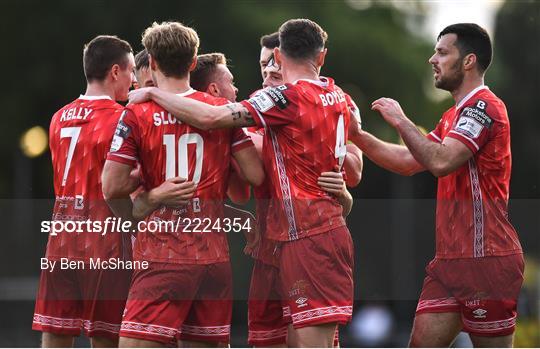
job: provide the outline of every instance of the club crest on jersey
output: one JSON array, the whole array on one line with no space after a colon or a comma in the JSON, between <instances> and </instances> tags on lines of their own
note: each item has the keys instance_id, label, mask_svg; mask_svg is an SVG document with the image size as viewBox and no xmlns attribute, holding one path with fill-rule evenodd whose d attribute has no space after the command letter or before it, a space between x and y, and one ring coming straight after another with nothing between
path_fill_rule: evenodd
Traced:
<instances>
[{"instance_id":1,"label":"club crest on jersey","mask_svg":"<svg viewBox=\"0 0 540 349\"><path fill-rule=\"evenodd\" d=\"M249 100L250 104L256 109L261 112L265 112L272 108L275 105L272 99L268 94L263 91L261 91L252 96Z\"/></svg>"},{"instance_id":2,"label":"club crest on jersey","mask_svg":"<svg viewBox=\"0 0 540 349\"><path fill-rule=\"evenodd\" d=\"M84 196L82 195L76 195L75 197L74 208L80 210L82 210L84 207Z\"/></svg>"},{"instance_id":3,"label":"club crest on jersey","mask_svg":"<svg viewBox=\"0 0 540 349\"><path fill-rule=\"evenodd\" d=\"M273 101L280 109L284 109L289 105L289 101L283 92L283 91L287 90L287 86L283 85L273 88L268 88L265 90L270 97L271 97Z\"/></svg>"}]
</instances>

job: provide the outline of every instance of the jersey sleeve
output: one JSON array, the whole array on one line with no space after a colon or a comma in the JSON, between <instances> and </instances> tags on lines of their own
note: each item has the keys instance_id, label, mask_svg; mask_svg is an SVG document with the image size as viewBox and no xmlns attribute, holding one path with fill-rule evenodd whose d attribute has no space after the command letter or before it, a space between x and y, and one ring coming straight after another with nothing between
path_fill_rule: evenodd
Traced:
<instances>
[{"instance_id":1,"label":"jersey sleeve","mask_svg":"<svg viewBox=\"0 0 540 349\"><path fill-rule=\"evenodd\" d=\"M242 150L246 148L254 146L254 144L249 136L243 128L235 128L237 129L233 129L233 134L231 148L232 153Z\"/></svg>"},{"instance_id":2,"label":"jersey sleeve","mask_svg":"<svg viewBox=\"0 0 540 349\"><path fill-rule=\"evenodd\" d=\"M132 110L125 108L118 122L113 139L110 150L107 156L107 160L115 161L135 167L138 161L138 146L140 139L139 129L136 117Z\"/></svg>"},{"instance_id":3,"label":"jersey sleeve","mask_svg":"<svg viewBox=\"0 0 540 349\"><path fill-rule=\"evenodd\" d=\"M473 154L480 150L483 145L488 141L491 129L494 123L494 116L496 119L497 108L490 108L490 105L484 100L480 99L476 99L473 103L463 108L453 129L448 133L447 137L456 139L464 144L470 149Z\"/></svg>"},{"instance_id":4,"label":"jersey sleeve","mask_svg":"<svg viewBox=\"0 0 540 349\"><path fill-rule=\"evenodd\" d=\"M241 102L248 110L253 117L256 123L260 127L282 126L294 122L298 114L298 109L299 100L298 93L293 85L288 84L275 87L271 87L260 90L256 92L247 100Z\"/></svg>"},{"instance_id":5,"label":"jersey sleeve","mask_svg":"<svg viewBox=\"0 0 540 349\"><path fill-rule=\"evenodd\" d=\"M433 130L425 136L432 141L438 143L442 143L442 137L441 128L443 123L443 119L441 118L436 126L434 130Z\"/></svg>"}]
</instances>

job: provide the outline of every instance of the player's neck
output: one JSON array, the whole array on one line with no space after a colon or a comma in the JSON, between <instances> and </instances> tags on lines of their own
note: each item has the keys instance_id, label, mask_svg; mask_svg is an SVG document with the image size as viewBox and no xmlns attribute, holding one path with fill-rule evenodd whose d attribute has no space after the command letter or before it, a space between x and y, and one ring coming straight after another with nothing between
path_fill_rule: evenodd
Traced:
<instances>
[{"instance_id":1,"label":"player's neck","mask_svg":"<svg viewBox=\"0 0 540 349\"><path fill-rule=\"evenodd\" d=\"M301 79L314 80L319 80L319 74L318 69L314 66L306 64L296 64L292 62L287 62L287 64L284 63L282 70L283 78L284 82L291 83Z\"/></svg>"},{"instance_id":2,"label":"player's neck","mask_svg":"<svg viewBox=\"0 0 540 349\"><path fill-rule=\"evenodd\" d=\"M114 87L109 84L102 83L98 82L92 82L87 84L86 93L85 91L85 96L108 96L112 99L115 100L116 95L115 97Z\"/></svg>"},{"instance_id":3,"label":"player's neck","mask_svg":"<svg viewBox=\"0 0 540 349\"><path fill-rule=\"evenodd\" d=\"M188 91L191 87L189 81L189 75L183 78L178 78L166 77L162 74L155 74L156 84L160 89L176 94L181 93Z\"/></svg>"},{"instance_id":4,"label":"player's neck","mask_svg":"<svg viewBox=\"0 0 540 349\"><path fill-rule=\"evenodd\" d=\"M462 84L455 90L451 92L452 95L455 101L456 105L460 103L468 94L476 88L483 85L484 83L483 77L474 76L476 77L469 78L465 77Z\"/></svg>"}]
</instances>

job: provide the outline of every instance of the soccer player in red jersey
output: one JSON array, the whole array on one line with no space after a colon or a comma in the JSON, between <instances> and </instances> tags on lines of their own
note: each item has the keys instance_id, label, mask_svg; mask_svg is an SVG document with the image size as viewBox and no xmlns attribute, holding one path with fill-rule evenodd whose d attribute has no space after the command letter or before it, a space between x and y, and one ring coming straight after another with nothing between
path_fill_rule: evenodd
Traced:
<instances>
[{"instance_id":1,"label":"soccer player in red jersey","mask_svg":"<svg viewBox=\"0 0 540 349\"><path fill-rule=\"evenodd\" d=\"M123 107L115 101L125 101L132 82L134 60L130 44L114 36L98 36L84 46L83 59L87 86L86 93L59 110L52 118L50 128L50 145L54 175L55 204L52 221L104 221L113 215L104 201L101 186L101 174L115 129ZM117 346L121 320L131 274L129 270L112 270L90 269L90 258L107 260L111 258L131 260L131 242L128 236L117 233L101 234L93 232L70 232L63 231L49 237L46 253L46 257L50 263L54 262L57 266L42 271L32 328L43 332L42 347L71 347L75 337L82 332L89 337L93 347L108 347ZM61 259L83 263L85 268L61 268ZM128 191L135 189L138 182L130 179L126 184Z\"/></svg>"},{"instance_id":2,"label":"soccer player in red jersey","mask_svg":"<svg viewBox=\"0 0 540 349\"><path fill-rule=\"evenodd\" d=\"M510 128L508 115L504 104L484 83L484 76L492 57L492 47L488 33L476 24L462 23L448 26L439 35L434 54L429 60L434 72L435 87L451 92L456 104L444 113L436 128L426 138L406 116L397 101L384 97L373 102L372 108L380 113L385 120L398 131L407 146L386 143L365 132L350 134L351 138L376 164L406 176L426 169L438 178L436 225L436 256L426 268L426 276L417 309L410 344L411 346L448 347L461 330L468 332L474 345L482 347L511 347L515 328L517 299L523 280L523 254L517 234L508 219L507 209L511 169Z\"/></svg>"},{"instance_id":3,"label":"soccer player in red jersey","mask_svg":"<svg viewBox=\"0 0 540 349\"><path fill-rule=\"evenodd\" d=\"M141 165L141 173L146 188L156 188L168 178L180 175L196 183L197 188L189 204L174 208L156 207L146 221L182 221L177 230L139 233L134 248L134 260L148 260L150 265L147 270L137 270L134 274L122 323L120 346L131 347L166 345L176 338L185 346L216 345L229 342L232 300L231 274L225 230L227 224L223 219L223 205L231 156L236 159L247 179L257 186L264 178L262 166L251 141L242 130L225 130L207 131L179 122L160 106L153 102L127 106L118 124L116 134L104 170L104 187L110 188L109 197L115 198L115 184L125 181L137 160ZM199 40L195 31L176 22L166 22L148 27L143 36L143 44L148 51L154 81L159 88L211 105L224 105L227 101L192 89L189 84L189 71L195 67ZM197 220L203 221L204 232L194 231Z\"/></svg>"},{"instance_id":4,"label":"soccer player in red jersey","mask_svg":"<svg viewBox=\"0 0 540 349\"><path fill-rule=\"evenodd\" d=\"M285 85L264 89L256 93L248 100L224 106L210 106L153 88L132 91L133 101L153 99L182 121L204 129L253 126L264 127L267 146L263 157L271 182L271 197L266 230L270 239L280 241L280 280L290 308L294 331L289 344L293 346L310 346L331 347L337 323L348 323L352 314L353 290L353 251L352 240L342 215L343 210L337 199L324 192L318 185L319 174L342 167L346 152L346 143L350 114L344 93L330 78L319 78L319 71L324 62L326 34L315 22L305 19L286 21L280 28L280 47L274 50L276 61L281 67Z\"/></svg>"},{"instance_id":5,"label":"soccer player in red jersey","mask_svg":"<svg viewBox=\"0 0 540 349\"><path fill-rule=\"evenodd\" d=\"M270 190L268 180L262 185L253 189L256 200L257 215L261 237L259 246L254 255L255 263L252 274L248 307L248 343L258 347L285 347L287 343L287 328L291 320L289 307L282 302L283 297L279 285L279 262L276 241L269 240L265 234L266 218L270 196ZM279 46L279 33L275 32L262 37L260 41L261 45L260 62L262 69L263 87L276 87L283 84L281 69L274 61L273 49ZM346 211L350 210L352 198L344 186L342 173L330 171L322 173L318 183L322 189L335 195L339 198ZM362 164L361 152L354 144L347 144L347 154L344 163L347 175L347 185L356 186L360 180ZM264 128L253 127L249 133L260 154L262 154ZM333 346L339 346L339 339L338 330L336 329ZM355 110L356 106L351 100L350 109Z\"/></svg>"}]
</instances>

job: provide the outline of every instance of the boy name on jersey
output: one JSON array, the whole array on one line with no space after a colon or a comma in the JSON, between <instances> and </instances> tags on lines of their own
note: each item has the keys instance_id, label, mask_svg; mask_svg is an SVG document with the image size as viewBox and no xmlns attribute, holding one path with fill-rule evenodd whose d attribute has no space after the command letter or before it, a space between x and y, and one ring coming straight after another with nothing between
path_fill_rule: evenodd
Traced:
<instances>
[{"instance_id":1,"label":"boy name on jersey","mask_svg":"<svg viewBox=\"0 0 540 349\"><path fill-rule=\"evenodd\" d=\"M171 113L165 113L167 114L166 116L164 111L160 111L162 112L157 112L153 114L153 122L155 126L167 125L172 124L182 124L182 122L178 120L173 116L172 117Z\"/></svg>"},{"instance_id":2,"label":"boy name on jersey","mask_svg":"<svg viewBox=\"0 0 540 349\"><path fill-rule=\"evenodd\" d=\"M335 104L336 103L341 103L346 101L343 92L339 90L335 91L332 91L328 93L324 94L319 94L322 104L325 107L330 105L331 106Z\"/></svg>"},{"instance_id":3,"label":"boy name on jersey","mask_svg":"<svg viewBox=\"0 0 540 349\"><path fill-rule=\"evenodd\" d=\"M149 265L149 261L142 261L138 260L134 261L128 260L123 260L119 258L108 258L110 259L94 258L90 257L87 262L79 260L71 260L68 258L62 258L59 260L50 260L47 258L41 258L41 269L51 272L58 266L61 270L83 270L87 269L92 270L137 270L148 269Z\"/></svg>"},{"instance_id":4,"label":"boy name on jersey","mask_svg":"<svg viewBox=\"0 0 540 349\"><path fill-rule=\"evenodd\" d=\"M86 120L89 115L93 112L93 109L89 108L79 107L75 107L77 108L72 108L62 111L62 114L60 118L60 121L68 121L77 119L80 120Z\"/></svg>"}]
</instances>

